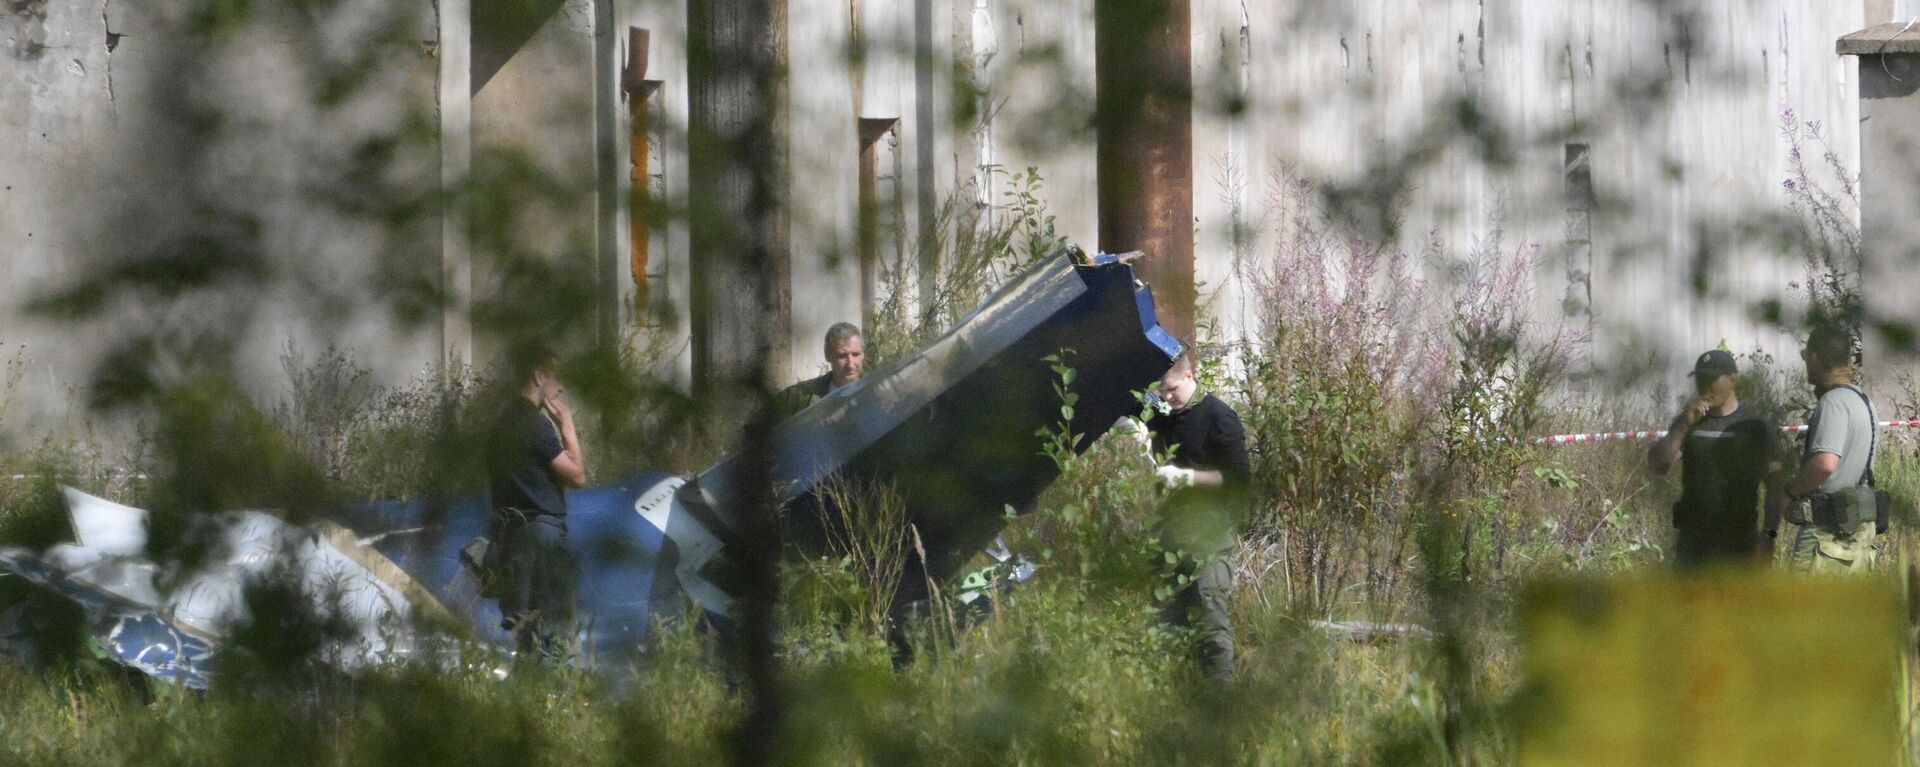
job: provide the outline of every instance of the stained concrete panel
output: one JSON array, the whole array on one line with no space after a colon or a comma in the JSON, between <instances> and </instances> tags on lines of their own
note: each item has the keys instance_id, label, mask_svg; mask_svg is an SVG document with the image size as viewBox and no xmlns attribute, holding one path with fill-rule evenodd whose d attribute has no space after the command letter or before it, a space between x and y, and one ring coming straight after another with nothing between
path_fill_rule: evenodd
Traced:
<instances>
[{"instance_id":1,"label":"stained concrete panel","mask_svg":"<svg viewBox=\"0 0 1920 767\"><path fill-rule=\"evenodd\" d=\"M0 127L17 140L0 141L0 277L6 343L21 345L28 361L3 430L15 437L55 429L71 432L86 417L85 398L102 354L137 333L186 334L211 326L236 337L236 372L266 402L284 394L280 356L290 340L311 351L331 344L348 348L383 381L404 381L432 359L431 345L368 293L381 271L438 245L431 225L397 224L382 211L357 209L354 188L341 183L358 166L387 193L430 197L438 173L429 131L413 131L428 148L402 141L380 163L364 163L376 139L412 129L433 114L433 9L366 2L344 4L328 15L285 16L263 10L215 39L188 34L185 5L54 1L7 6L0 28L13 64L0 79ZM245 247L272 278L264 284L225 282L170 301L121 296L99 320L57 321L25 315L25 305L112 265L136 262L205 234ZM132 434L115 425L94 433L100 441L125 443ZM349 89L330 76L365 64Z\"/></svg>"},{"instance_id":2,"label":"stained concrete panel","mask_svg":"<svg viewBox=\"0 0 1920 767\"><path fill-rule=\"evenodd\" d=\"M474 50L476 88L470 109L474 172L485 180L501 169L518 167L526 172L508 170L501 185L522 184L499 215L478 214L473 221L475 300L499 302L506 311L538 305L559 312L570 302L591 302L598 275L595 207L597 148L596 144L594 7L592 0L566 0L543 16L531 17L538 27L523 35L503 35L499 39L520 44L510 52ZM508 294L505 266L521 258L544 259L560 282L521 287L522 294ZM498 321L490 328L483 323L476 329L475 356L483 365L499 356ZM573 306L585 319L571 330L582 335L592 333L593 306ZM482 60L506 59L483 83L478 81ZM476 24L487 6L475 5ZM553 289L525 291L526 287Z\"/></svg>"},{"instance_id":3,"label":"stained concrete panel","mask_svg":"<svg viewBox=\"0 0 1920 767\"><path fill-rule=\"evenodd\" d=\"M1920 247L1920 169L1920 52L1860 56L1861 223L1864 299L1870 318L1895 325L1902 334L1920 331ZM1890 373L1896 367L1910 370L1917 355L1912 334L1902 338L1868 332L1866 340L1867 365ZM1920 51L1920 35L1912 35L1913 50ZM1895 377L1883 374L1884 384L1895 384Z\"/></svg>"}]
</instances>

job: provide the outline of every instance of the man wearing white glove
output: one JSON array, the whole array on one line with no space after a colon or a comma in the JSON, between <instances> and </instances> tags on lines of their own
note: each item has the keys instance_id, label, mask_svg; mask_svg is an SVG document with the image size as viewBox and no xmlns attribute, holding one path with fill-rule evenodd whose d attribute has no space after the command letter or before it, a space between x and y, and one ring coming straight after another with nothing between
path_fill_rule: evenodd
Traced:
<instances>
[{"instance_id":1,"label":"man wearing white glove","mask_svg":"<svg viewBox=\"0 0 1920 767\"><path fill-rule=\"evenodd\" d=\"M1157 467L1155 474L1162 485L1170 489L1175 489L1193 486L1200 471L1168 464ZM1210 472L1210 474L1218 475L1218 471Z\"/></svg>"},{"instance_id":2,"label":"man wearing white glove","mask_svg":"<svg viewBox=\"0 0 1920 767\"><path fill-rule=\"evenodd\" d=\"M1233 676L1235 647L1227 608L1234 581L1227 559L1236 540L1234 520L1246 500L1251 472L1244 429L1235 411L1223 401L1199 389L1192 350L1182 354L1160 381L1156 392L1161 404L1148 422L1153 454L1160 463L1154 474L1169 492L1160 512L1161 545L1178 560L1167 572L1172 596L1162 604L1161 620L1177 626L1199 628L1199 663L1212 678L1224 681Z\"/></svg>"}]
</instances>

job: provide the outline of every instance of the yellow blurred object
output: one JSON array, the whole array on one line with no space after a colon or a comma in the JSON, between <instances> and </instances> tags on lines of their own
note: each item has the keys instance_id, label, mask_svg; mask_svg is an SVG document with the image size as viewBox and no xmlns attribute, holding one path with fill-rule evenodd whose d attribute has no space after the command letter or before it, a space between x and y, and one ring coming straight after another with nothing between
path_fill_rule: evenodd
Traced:
<instances>
[{"instance_id":1,"label":"yellow blurred object","mask_svg":"<svg viewBox=\"0 0 1920 767\"><path fill-rule=\"evenodd\" d=\"M1802 578L1776 572L1725 571L1698 577L1647 575L1616 581L1561 581L1539 584L1528 591L1522 610L1523 668L1530 687L1520 700L1521 765L1899 765L1903 741L1899 703L1904 614L1892 585L1876 578Z\"/></svg>"}]
</instances>

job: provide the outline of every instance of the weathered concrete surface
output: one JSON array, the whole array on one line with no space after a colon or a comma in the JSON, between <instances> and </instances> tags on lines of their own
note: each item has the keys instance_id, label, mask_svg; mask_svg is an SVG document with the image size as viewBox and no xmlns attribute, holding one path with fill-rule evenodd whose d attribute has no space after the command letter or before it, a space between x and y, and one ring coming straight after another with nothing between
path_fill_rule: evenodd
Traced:
<instances>
[{"instance_id":1,"label":"weathered concrete surface","mask_svg":"<svg viewBox=\"0 0 1920 767\"><path fill-rule=\"evenodd\" d=\"M1913 334L1920 326L1920 216L1920 28L1901 23L1877 26L1840 38L1838 52L1859 57L1861 116L1859 126L1863 298L1870 321L1891 324L1898 334ZM1866 363L1871 369L1911 368L1916 358L1913 336L1889 338L1869 331L1864 339ZM1881 375L1880 382L1889 387L1898 383L1894 376Z\"/></svg>"},{"instance_id":2,"label":"weathered concrete surface","mask_svg":"<svg viewBox=\"0 0 1920 767\"><path fill-rule=\"evenodd\" d=\"M48 423L73 414L69 398L61 396L84 368L86 355L43 329L30 327L13 312L22 300L71 272L61 255L69 246L70 201L91 199L102 187L102 154L111 158L117 94L111 90L105 3L32 2L0 8L0 46L7 76L0 79L0 129L7 139L0 141L0 290L6 293L7 317L0 325L0 342L25 354L29 366L13 397L7 425L12 430Z\"/></svg>"},{"instance_id":3,"label":"weathered concrete surface","mask_svg":"<svg viewBox=\"0 0 1920 767\"><path fill-rule=\"evenodd\" d=\"M291 339L307 349L333 344L362 351L361 360L386 380L402 378L432 359L432 345L386 311L357 311L394 251L437 247L437 231L356 212L341 179L361 170L395 195L432 192L439 173L433 155L404 149L376 165L366 163L370 140L399 133L433 110L432 7L392 8L380 2L347 3L325 18L283 18L264 11L252 23L210 42L187 36L184 5L50 0L0 8L0 43L8 49L0 89L0 225L0 303L5 343L23 345L29 364L4 430L15 435L75 425L95 364L131 330L181 338L209 326L234 333L239 372L267 396L280 378L280 352ZM173 302L122 296L100 320L73 324L26 317L21 307L109 264L137 263L197 232L213 232L240 252L255 253L272 280L229 280L195 289ZM323 70L352 63L376 34L390 41L352 94L322 106Z\"/></svg>"},{"instance_id":4,"label":"weathered concrete surface","mask_svg":"<svg viewBox=\"0 0 1920 767\"><path fill-rule=\"evenodd\" d=\"M595 43L606 25L654 30L649 76L661 80L652 182L660 199L684 199L686 91L683 0L563 0L511 55L477 50L461 30L470 3L350 3L316 23L269 15L223 44L188 50L180 42L182 0L14 0L0 8L0 343L22 343L33 360L0 433L48 427L73 414L91 368L120 329L243 323L245 370L263 393L278 385L281 344L346 344L385 380L404 378L451 349L464 359L473 333L455 312L415 333L390 313L363 313L369 275L404 264L442 270L458 288L488 287L499 275L464 270L466 226L395 228L315 203L311 191L353 163L357 148L410 114L446 132L446 145L379 165L396 187L460 182L464 160L521 148L534 166L585 191L576 207L544 203L513 214L536 232L512 245L586 276L626 251L625 226L605 227L604 164L626 169L625 143L601 144L628 129L617 91L594 75L619 46ZM1558 317L1573 271L1592 272L1589 315L1598 365L1674 382L1702 346L1764 347L1791 365L1789 340L1754 323L1748 307L1802 276L1797 258L1741 227L1787 210L1781 111L1823 122L1840 162L1864 170L1857 136L1859 77L1853 58L1835 56L1833 41L1913 1L1699 0L1674 17L1636 0L1440 0L1411 15L1393 4L1192 0L1194 235L1202 312L1227 338L1258 332L1238 270L1278 246L1268 191L1281 170L1345 184L1396 175L1415 186L1399 229L1411 250L1430 235L1457 255L1470 251L1499 211L1507 251L1537 242L1535 316ZM891 238L882 238L882 261L912 265L925 252L943 202L1008 205L1006 174L1036 166L1059 234L1086 243L1096 236L1092 0L790 0L792 47L794 378L819 371L816 339L832 321L860 317L859 277L851 254L857 228L858 117L901 117L891 152ZM21 317L20 304L70 280L95 259L137 251L207 221L197 204L256 212L259 248L289 271L271 292L237 291L236 308L208 297L167 313L129 308L102 322L72 328ZM403 25L412 52L386 47L361 98L323 109L313 79L319 63L344 61L385 19ZM688 267L685 223L665 216L653 229L656 323L685 322ZM1567 145L1588 145L1594 192L1590 265L1568 261ZM1461 140L1414 152L1459 102L1495 120L1510 138L1497 159ZM192 141L183 104L213 105L234 116L214 143ZM1691 287L1701 254L1723 267L1704 296ZM856 86L847 52L860 18L866 70ZM483 82L475 62L499 64ZM641 323L623 303L620 325Z\"/></svg>"},{"instance_id":5,"label":"weathered concrete surface","mask_svg":"<svg viewBox=\"0 0 1920 767\"><path fill-rule=\"evenodd\" d=\"M1503 0L1445 0L1412 13L1390 3L1193 1L1191 33L1195 88L1193 232L1203 318L1229 339L1258 331L1243 269L1277 247L1273 184L1285 172L1351 187L1395 176L1414 187L1397 223L1402 247L1417 253L1429 239L1445 247L1456 266L1477 248L1496 244L1508 254L1536 244L1533 314L1547 324L1561 317L1570 280L1591 280L1593 301L1568 324L1593 328L1595 366L1633 384L1676 382L1698 350L1725 342L1739 351L1763 349L1791 365L1791 339L1753 320L1752 306L1805 278L1798 256L1756 231L1788 217L1787 145L1779 130L1783 111L1821 123L1841 164L1859 168L1858 141L1844 127L1858 120L1856 67L1832 52L1832 40L1858 27L1863 4L1822 0L1701 0L1661 9L1632 0L1541 3ZM1095 153L1088 117L1093 110L1093 1L938 0L931 16L955 21L954 38L969 42L970 79L987 87L990 121L951 127L952 148L934 153L937 166L965 180L1037 166L1046 178L1045 198L1061 234L1084 243L1096 234ZM1565 157L1571 144L1588 146L1594 202L1588 258L1572 264ZM1497 152L1482 152L1450 121L1463 102L1504 133ZM1697 295L1693 286L1696 263L1713 265L1710 291ZM1004 182L986 185L986 198L1007 205L1012 192ZM1651 404L1651 386L1633 386L1635 399ZM962 114L948 103L937 114ZM809 235L796 228L796 249Z\"/></svg>"},{"instance_id":6,"label":"weathered concrete surface","mask_svg":"<svg viewBox=\"0 0 1920 767\"><path fill-rule=\"evenodd\" d=\"M473 9L476 21L498 7L514 6L532 9L512 19L533 29L496 32L483 40L476 29L471 114L474 171L482 181L481 198L511 189L512 199L491 199L501 207L476 214L470 224L475 263L473 293L482 313L474 340L475 360L495 360L502 326L532 330L530 323L553 323L580 311L587 320L571 326L574 333L591 332L596 286L601 282L599 237L596 225L596 172L597 168L594 15L593 0L521 3L514 0L476 0ZM510 279L505 267L526 258L546 261L547 278L532 281ZM496 45L513 45L512 50L492 50Z\"/></svg>"},{"instance_id":7,"label":"weathered concrete surface","mask_svg":"<svg viewBox=\"0 0 1920 767\"><path fill-rule=\"evenodd\" d=\"M1920 54L1920 25L1905 23L1885 23L1842 36L1837 43L1836 50L1841 56L1853 56L1891 54Z\"/></svg>"}]
</instances>

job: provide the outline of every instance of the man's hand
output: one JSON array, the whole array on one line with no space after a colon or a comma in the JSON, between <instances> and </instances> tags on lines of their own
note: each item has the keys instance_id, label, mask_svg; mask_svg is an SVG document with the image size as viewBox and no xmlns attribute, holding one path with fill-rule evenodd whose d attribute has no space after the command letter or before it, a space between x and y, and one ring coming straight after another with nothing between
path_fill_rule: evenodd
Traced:
<instances>
[{"instance_id":1,"label":"man's hand","mask_svg":"<svg viewBox=\"0 0 1920 767\"><path fill-rule=\"evenodd\" d=\"M1804 498L1789 499L1783 514L1784 520L1798 526L1812 525L1812 517L1811 502Z\"/></svg>"},{"instance_id":2,"label":"man's hand","mask_svg":"<svg viewBox=\"0 0 1920 767\"><path fill-rule=\"evenodd\" d=\"M563 452L553 460L552 466L557 476L569 487L583 487L587 480L584 455L578 436L571 409L556 396L545 398L543 408L555 422L562 440Z\"/></svg>"},{"instance_id":3,"label":"man's hand","mask_svg":"<svg viewBox=\"0 0 1920 767\"><path fill-rule=\"evenodd\" d=\"M573 423L573 419L570 407L557 397L550 397L545 400L544 407L553 418L558 426L565 428Z\"/></svg>"},{"instance_id":4,"label":"man's hand","mask_svg":"<svg viewBox=\"0 0 1920 767\"><path fill-rule=\"evenodd\" d=\"M1698 399L1687 407L1682 414L1682 419L1687 427L1691 428L1706 418L1714 405L1709 398L1703 397Z\"/></svg>"},{"instance_id":5,"label":"man's hand","mask_svg":"<svg viewBox=\"0 0 1920 767\"><path fill-rule=\"evenodd\" d=\"M1137 418L1129 416L1121 418L1114 426L1113 430L1127 440L1143 447L1149 447L1151 443L1151 437L1145 425Z\"/></svg>"},{"instance_id":6,"label":"man's hand","mask_svg":"<svg viewBox=\"0 0 1920 767\"><path fill-rule=\"evenodd\" d=\"M1195 482L1195 470L1168 465L1158 467L1155 473L1162 485L1170 489L1174 489L1192 486Z\"/></svg>"}]
</instances>

